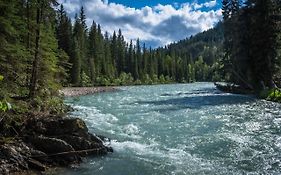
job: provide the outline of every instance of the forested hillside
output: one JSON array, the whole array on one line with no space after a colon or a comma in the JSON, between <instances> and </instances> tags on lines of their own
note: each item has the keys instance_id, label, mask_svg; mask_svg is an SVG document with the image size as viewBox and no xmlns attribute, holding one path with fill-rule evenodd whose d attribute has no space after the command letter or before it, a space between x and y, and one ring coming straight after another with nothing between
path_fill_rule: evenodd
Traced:
<instances>
[{"instance_id":1,"label":"forested hillside","mask_svg":"<svg viewBox=\"0 0 281 175\"><path fill-rule=\"evenodd\" d=\"M179 71L176 74L178 78L174 79L178 82L208 81L219 81L223 79L220 75L220 67L219 62L223 55L223 26L221 21L213 28L208 30L191 37L169 45L163 48L156 49L156 53L157 51L169 58L170 57L177 63L179 63L175 69Z\"/></svg>"},{"instance_id":2,"label":"forested hillside","mask_svg":"<svg viewBox=\"0 0 281 175\"><path fill-rule=\"evenodd\" d=\"M69 62L72 67L66 67L69 73L69 78L65 85L80 86L109 85L151 84L177 82L211 81L219 78L218 74L213 74L216 68L215 62L221 54L223 36L221 23L215 28L185 40L167 46L163 48L154 49L146 47L145 43L141 44L139 38L134 44L132 40L129 43L125 41L121 30L117 31L112 34L107 33L103 34L102 27L93 21L92 25L88 28L86 24L86 17L82 6L79 16L77 14L75 18L74 26L71 25L71 21L68 17L62 6L61 6L58 14L57 35L59 46L69 57Z\"/></svg>"}]
</instances>

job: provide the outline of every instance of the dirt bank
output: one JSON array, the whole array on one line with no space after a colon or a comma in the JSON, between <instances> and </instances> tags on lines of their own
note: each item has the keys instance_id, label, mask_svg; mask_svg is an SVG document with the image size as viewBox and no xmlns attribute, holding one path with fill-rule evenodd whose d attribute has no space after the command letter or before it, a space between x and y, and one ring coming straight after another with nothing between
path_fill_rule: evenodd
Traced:
<instances>
[{"instance_id":1,"label":"dirt bank","mask_svg":"<svg viewBox=\"0 0 281 175\"><path fill-rule=\"evenodd\" d=\"M98 93L105 92L111 92L119 90L115 87L67 87L69 88L64 88L59 92L62 94L67 97L71 97L76 96L86 95Z\"/></svg>"}]
</instances>

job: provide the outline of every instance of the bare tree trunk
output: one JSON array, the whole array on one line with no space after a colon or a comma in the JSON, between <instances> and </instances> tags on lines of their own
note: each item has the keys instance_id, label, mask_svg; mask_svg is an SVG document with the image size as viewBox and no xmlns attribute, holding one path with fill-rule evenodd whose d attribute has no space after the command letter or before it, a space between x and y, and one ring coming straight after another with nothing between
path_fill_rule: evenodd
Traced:
<instances>
[{"instance_id":1,"label":"bare tree trunk","mask_svg":"<svg viewBox=\"0 0 281 175\"><path fill-rule=\"evenodd\" d=\"M32 66L32 72L30 81L29 96L30 98L34 98L34 97L36 93L36 89L38 77L38 68L40 56L39 57L40 41L40 33L42 13L42 3L40 3L40 0L37 0L37 4L36 21L36 32L35 47L35 51L34 58Z\"/></svg>"},{"instance_id":2,"label":"bare tree trunk","mask_svg":"<svg viewBox=\"0 0 281 175\"><path fill-rule=\"evenodd\" d=\"M30 0L27 0L26 3L26 15L27 19L26 23L27 31L26 46L27 50L30 51ZM28 87L30 82L29 73L30 73L29 66L27 66L26 69L26 87ZM29 60L25 61L28 63L26 64L29 64Z\"/></svg>"}]
</instances>

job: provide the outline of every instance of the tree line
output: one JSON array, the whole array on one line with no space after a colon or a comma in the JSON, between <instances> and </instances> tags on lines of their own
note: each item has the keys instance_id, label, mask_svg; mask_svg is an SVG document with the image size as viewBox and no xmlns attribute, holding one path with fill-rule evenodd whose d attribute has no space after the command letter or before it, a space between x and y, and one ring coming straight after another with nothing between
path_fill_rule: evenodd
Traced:
<instances>
[{"instance_id":1,"label":"tree line","mask_svg":"<svg viewBox=\"0 0 281 175\"><path fill-rule=\"evenodd\" d=\"M218 55L219 50L213 51L214 46L208 47L209 45L203 42L200 46L193 47L200 50L202 46L204 51L200 51L193 56L189 53L183 52L174 44L169 45L162 48L152 49L151 47L147 48L145 44L141 42L138 38L134 44L132 40L130 42L126 42L122 33L121 29L111 34L107 32L103 33L100 25L93 21L90 28L87 27L85 13L83 7L81 7L80 13L76 15L73 27L71 21L61 4L58 13L58 21L56 31L59 48L63 50L69 57L70 67L65 67L68 73L68 78L64 85L81 86L106 85L120 85L143 84L149 84L177 82L211 81L213 78L214 64L214 57ZM185 40L189 42L193 38L189 38ZM216 41L207 41L210 43Z\"/></svg>"},{"instance_id":2,"label":"tree line","mask_svg":"<svg viewBox=\"0 0 281 175\"><path fill-rule=\"evenodd\" d=\"M244 1L236 0L223 0L222 3L224 31L224 56L222 57L221 64L223 68L221 73L227 81L233 82L246 88L259 91L268 88L275 88L278 84L280 87L280 80L281 76L280 71L281 52L280 48L281 40L281 3L277 0L248 0Z\"/></svg>"}]
</instances>

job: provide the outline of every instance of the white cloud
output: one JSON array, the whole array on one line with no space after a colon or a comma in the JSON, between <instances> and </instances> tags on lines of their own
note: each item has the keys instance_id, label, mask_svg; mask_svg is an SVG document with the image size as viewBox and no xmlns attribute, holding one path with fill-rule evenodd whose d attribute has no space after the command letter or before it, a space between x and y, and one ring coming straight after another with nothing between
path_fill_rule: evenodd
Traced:
<instances>
[{"instance_id":1,"label":"white cloud","mask_svg":"<svg viewBox=\"0 0 281 175\"><path fill-rule=\"evenodd\" d=\"M211 1L204 3L204 6L208 8L210 8L216 6L217 3L216 0L212 0L214 1Z\"/></svg>"},{"instance_id":2,"label":"white cloud","mask_svg":"<svg viewBox=\"0 0 281 175\"><path fill-rule=\"evenodd\" d=\"M215 10L205 11L199 10L203 7L207 7L210 8L216 5L216 0L210 1L203 4L190 3L180 4L177 9L172 5L164 5L158 4L157 6L151 7L146 6L140 9L132 8L120 4L110 3L106 0L85 0L81 2L81 0L60 0L61 3L64 3L65 8L69 14L73 17L75 13L79 13L80 6L83 5L85 9L87 20L87 24L90 26L93 20L101 25L103 29L111 33L115 30L116 31L120 28L127 40L140 38L142 40L154 46L162 46L175 41L185 38L212 27L221 17L221 10Z\"/></svg>"}]
</instances>

